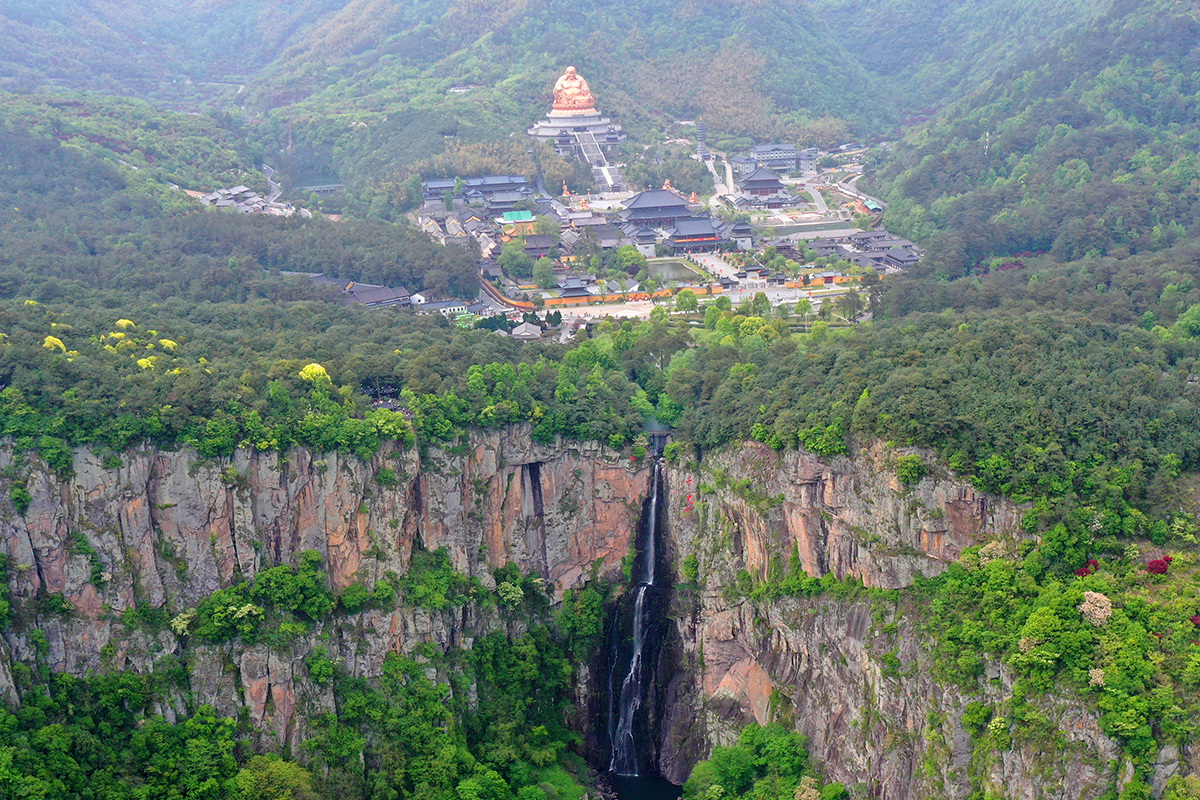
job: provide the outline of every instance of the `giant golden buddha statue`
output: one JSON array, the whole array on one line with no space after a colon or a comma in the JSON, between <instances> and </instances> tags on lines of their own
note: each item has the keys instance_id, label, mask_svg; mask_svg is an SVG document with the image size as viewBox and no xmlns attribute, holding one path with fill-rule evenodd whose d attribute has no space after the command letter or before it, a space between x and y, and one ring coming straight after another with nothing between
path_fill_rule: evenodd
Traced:
<instances>
[{"instance_id":1,"label":"giant golden buddha statue","mask_svg":"<svg viewBox=\"0 0 1200 800\"><path fill-rule=\"evenodd\" d=\"M576 70L575 66L568 66L565 73L557 80L554 89L554 97L553 110L563 112L573 112L578 113L595 111L595 102L587 82Z\"/></svg>"}]
</instances>

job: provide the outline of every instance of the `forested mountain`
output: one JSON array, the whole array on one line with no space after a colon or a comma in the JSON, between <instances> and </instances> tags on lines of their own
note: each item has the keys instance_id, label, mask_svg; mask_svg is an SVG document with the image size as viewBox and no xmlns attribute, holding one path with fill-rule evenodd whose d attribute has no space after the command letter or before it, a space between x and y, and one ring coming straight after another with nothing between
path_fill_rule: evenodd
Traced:
<instances>
[{"instance_id":1,"label":"forested mountain","mask_svg":"<svg viewBox=\"0 0 1200 800\"><path fill-rule=\"evenodd\" d=\"M904 116L921 114L974 91L1036 50L1067 40L1078 27L1092 20L1111 5L1110 0L1000 0L984 3L966 3L955 0L849 0L811 0L811 4L855 58L892 90L891 95Z\"/></svg>"},{"instance_id":2,"label":"forested mountain","mask_svg":"<svg viewBox=\"0 0 1200 800\"><path fill-rule=\"evenodd\" d=\"M23 90L54 85L142 95L169 106L234 108L262 122L258 135L299 180L337 176L356 184L374 182L441 151L447 145L495 141L526 128L547 110L554 78L571 62L588 77L604 111L616 115L627 128L644 133L677 118L705 117L714 134L835 144L853 132L880 131L894 123L893 107L872 79L809 8L801 4L770 8L757 3L693 3L668 13L646 1L562 6L544 1L430 0L402 3L357 0L338 2L223 4L131 4L109 0L75 15L67 3L30 4L7 9L0 58L0 88ZM454 84L473 87L466 95L447 94Z\"/></svg>"},{"instance_id":3,"label":"forested mountain","mask_svg":"<svg viewBox=\"0 0 1200 800\"><path fill-rule=\"evenodd\" d=\"M339 175L366 180L439 150L448 138L472 142L523 131L548 109L553 79L568 62L588 77L603 109L636 134L676 118L704 117L715 134L836 143L851 129L877 129L891 120L891 109L865 73L805 6L766 7L751 3L694 4L666 15L649 2L562 5L545 2L429 2L404 8L366 1L349 4L342 12L307 30L247 91L260 106L272 109L263 128L302 157L306 149L333 163ZM446 93L454 84L473 87L464 95Z\"/></svg>"},{"instance_id":4,"label":"forested mountain","mask_svg":"<svg viewBox=\"0 0 1200 800\"><path fill-rule=\"evenodd\" d=\"M216 108L253 121L253 135L298 182L336 178L362 189L410 172L444 149L495 142L524 129L546 109L553 79L566 63L575 63L589 78L603 108L637 136L677 119L705 118L715 138L747 137L832 145L854 136L888 134L900 118L971 93L1041 44L1051 43L1104 10L1108 0L1062 0L1037 5L1019 0L983 6L946 0L933 8L900 0L869 4L816 2L771 7L753 2L688 3L667 13L647 1L564 6L536 0L431 0L397 3L374 0L310 0L303 2L136 4L107 0L78 11L66 2L6 6L0 36L0 88L28 91L40 87L80 88L147 97L162 105L187 109ZM455 85L472 87L466 94L447 93ZM513 155L498 159L495 169L519 158Z\"/></svg>"},{"instance_id":5,"label":"forested mountain","mask_svg":"<svg viewBox=\"0 0 1200 800\"><path fill-rule=\"evenodd\" d=\"M1119 261L1136 255L1136 270L1162 259L1154 254L1186 240L1200 202L1196 92L1200 82L1200 21L1194 8L1174 2L1122 3L1076 36L1067 47L1047 49L1009 71L984 92L957 105L901 143L878 177L881 191L894 201L887 211L887 224L930 243L929 269L952 279L977 269L984 258L1047 251L1057 262L1108 256Z\"/></svg>"},{"instance_id":6,"label":"forested mountain","mask_svg":"<svg viewBox=\"0 0 1200 800\"><path fill-rule=\"evenodd\" d=\"M51 87L81 89L150 97L168 106L190 107L216 99L226 103L234 97L239 84L274 59L282 46L313 18L337 9L341 0L303 0L297 3L266 0L232 3L189 0L182 2L106 0L84 3L56 0L25 2L13 0L0 9L0 90L27 91Z\"/></svg>"}]
</instances>

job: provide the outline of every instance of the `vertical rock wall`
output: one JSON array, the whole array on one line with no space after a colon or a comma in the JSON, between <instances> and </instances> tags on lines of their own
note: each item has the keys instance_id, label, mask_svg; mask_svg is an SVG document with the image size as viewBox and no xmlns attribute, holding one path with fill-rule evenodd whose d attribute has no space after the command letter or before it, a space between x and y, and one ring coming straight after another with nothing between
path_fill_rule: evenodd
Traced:
<instances>
[{"instance_id":1,"label":"vertical rock wall","mask_svg":"<svg viewBox=\"0 0 1200 800\"><path fill-rule=\"evenodd\" d=\"M121 467L107 470L88 450L76 451L74 477L61 481L35 459L0 449L0 469L23 463L32 500L23 516L7 505L0 514L0 547L10 560L10 587L25 624L6 634L6 648L0 651L0 693L14 699L9 657L32 664L38 654L28 632L40 628L49 644L43 657L53 670L79 674L106 669L148 671L187 655L194 696L231 716L244 705L267 738L281 744L296 743L308 717L331 708L332 699L309 682L302 660L317 646L326 647L355 676L377 675L389 650L408 653L427 641L447 648L508 624L493 611L402 609L337 616L295 642L289 652L235 643L184 648L171 632L124 624L122 615L136 606L163 607L172 615L192 608L215 590L277 564L295 564L304 550L320 551L335 592L358 580L369 587L387 572L405 573L414 548L446 549L456 569L492 586L492 570L511 563L552 583L555 598L598 574L619 580L621 561L630 550L641 503L648 491L649 470L598 444L569 442L541 446L531 441L527 427L471 436L468 446L425 454L386 446L369 461L295 448L283 454L239 451L230 459L201 460L191 451L134 450L124 455ZM35 612L37 596L61 593L76 609L69 617ZM183 711L181 697L165 714Z\"/></svg>"},{"instance_id":2,"label":"vertical rock wall","mask_svg":"<svg viewBox=\"0 0 1200 800\"><path fill-rule=\"evenodd\" d=\"M971 695L933 678L932 643L919 628L921 609L911 594L880 597L824 594L808 599L753 600L729 587L780 575L795 551L807 575L857 579L870 588L909 587L917 576L936 576L967 547L1001 540L1015 553L1021 509L1005 499L984 495L952 475L934 472L910 488L895 479L895 451L881 445L843 457L822 460L802 452L777 453L761 445L749 444L671 470L670 544L675 565L692 553L698 557L700 581L678 592L676 615L676 658L687 667L671 676L671 707L661 723L663 775L680 783L713 744L731 744L745 723L790 720L808 739L810 751L829 777L870 796L892 800L931 797L965 798L971 790L968 773L985 775L1006 798L1093 798L1113 786L1112 762L1119 757L1119 748L1099 731L1096 717L1065 701L1048 700L1043 711L1060 733L1050 744L1018 743L1011 750L979 756L959 720L967 703L978 700L996 706L1011 694L1011 679L999 665L990 665L990 683L983 695Z\"/></svg>"},{"instance_id":3,"label":"vertical rock wall","mask_svg":"<svg viewBox=\"0 0 1200 800\"><path fill-rule=\"evenodd\" d=\"M0 697L15 701L10 664L43 658L52 669L78 674L107 669L145 671L186 658L193 698L231 716L246 708L266 744L294 747L308 735L307 720L332 708L332 695L309 680L303 659L322 646L354 676L377 675L388 652L410 653L423 643L469 646L476 634L513 625L494 610L404 608L337 616L283 649L237 643L183 646L170 631L123 624L121 615L138 605L186 611L217 589L314 548L323 554L334 590L406 570L414 548L446 549L456 569L491 585L491 570L510 563L553 582L556 597L600 574L618 583L648 488L649 470L597 444L535 445L524 428L472 436L469 444L448 452L384 449L369 461L296 449L283 454L239 451L231 460L203 461L190 451L130 451L119 469L107 469L89 452L77 451L73 479L60 481L36 462L0 448L0 468L27 475L32 500L25 514L0 508L0 546L10 558L10 587L24 622L0 642ZM971 700L998 704L1011 693L1011 679L993 663L984 694L971 696L933 679L931 643L915 624L921 610L911 598L837 597L753 601L729 587L779 576L795 552L805 574L857 579L868 587L899 588L943 570L964 548L993 541L1017 545L1021 509L937 470L909 488L896 480L895 451L882 445L831 460L747 444L669 470L667 549L677 575L684 556L697 555L701 581L675 591L669 644L656 669L660 770L679 783L714 744L729 743L747 721L792 720L828 777L880 798L966 797L969 774L984 775L1009 798L1092 797L1113 785L1118 748L1099 732L1095 717L1065 702L1047 701L1043 711L1060 734L1044 747L1018 742L1011 750L979 756L959 720ZM61 592L76 608L69 617L34 611L36 596ZM580 709L608 677L580 664ZM161 711L170 719L186 709L182 696L167 698ZM1163 770L1188 762L1193 753L1166 753ZM31 640L34 626L46 635L44 645Z\"/></svg>"}]
</instances>

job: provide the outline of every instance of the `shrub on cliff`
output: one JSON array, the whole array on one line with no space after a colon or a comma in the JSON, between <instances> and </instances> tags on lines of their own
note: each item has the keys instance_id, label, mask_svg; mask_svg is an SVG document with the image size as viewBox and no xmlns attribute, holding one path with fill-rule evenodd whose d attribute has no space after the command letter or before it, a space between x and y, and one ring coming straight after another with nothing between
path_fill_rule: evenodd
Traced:
<instances>
[{"instance_id":1,"label":"shrub on cliff","mask_svg":"<svg viewBox=\"0 0 1200 800\"><path fill-rule=\"evenodd\" d=\"M594 580L579 589L569 590L564 597L557 618L559 627L567 636L576 655L582 657L589 653L599 642L603 633L605 621L605 601L608 591L608 586Z\"/></svg>"},{"instance_id":2,"label":"shrub on cliff","mask_svg":"<svg viewBox=\"0 0 1200 800\"><path fill-rule=\"evenodd\" d=\"M262 571L254 579L250 594L253 599L267 606L300 614L312 621L321 619L334 609L335 601L326 585L327 579L321 567L321 554L313 549L302 553L300 566L295 569L285 564Z\"/></svg>"},{"instance_id":3,"label":"shrub on cliff","mask_svg":"<svg viewBox=\"0 0 1200 800\"><path fill-rule=\"evenodd\" d=\"M248 641L254 641L264 614L264 609L250 601L247 584L242 583L216 591L198 605L192 627L193 634L204 641L219 642L238 636Z\"/></svg>"},{"instance_id":4,"label":"shrub on cliff","mask_svg":"<svg viewBox=\"0 0 1200 800\"><path fill-rule=\"evenodd\" d=\"M477 579L467 577L456 571L445 547L432 552L418 549L413 551L408 572L400 578L400 593L406 603L435 610L442 610L463 605L471 598L489 596Z\"/></svg>"},{"instance_id":5,"label":"shrub on cliff","mask_svg":"<svg viewBox=\"0 0 1200 800\"><path fill-rule=\"evenodd\" d=\"M919 456L912 454L898 456L896 463L896 470L897 478L902 485L911 487L917 484L928 472L928 468Z\"/></svg>"}]
</instances>

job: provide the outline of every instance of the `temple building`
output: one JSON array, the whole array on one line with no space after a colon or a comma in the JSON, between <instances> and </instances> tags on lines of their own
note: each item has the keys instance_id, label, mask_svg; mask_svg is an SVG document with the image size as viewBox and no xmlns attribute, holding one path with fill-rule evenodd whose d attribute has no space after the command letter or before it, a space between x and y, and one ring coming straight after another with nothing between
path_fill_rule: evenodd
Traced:
<instances>
[{"instance_id":1,"label":"temple building","mask_svg":"<svg viewBox=\"0 0 1200 800\"><path fill-rule=\"evenodd\" d=\"M674 252L713 251L732 244L740 249L750 249L752 245L752 228L746 223L723 224L715 220L698 204L692 203L671 189L644 191L628 199L617 216L628 239L639 251L648 257L658 255L660 246L668 248Z\"/></svg>"},{"instance_id":2,"label":"temple building","mask_svg":"<svg viewBox=\"0 0 1200 800\"><path fill-rule=\"evenodd\" d=\"M670 227L679 219L692 216L694 212L687 200L674 192L665 189L643 191L625 201L624 209L619 215L621 221L643 227Z\"/></svg>"},{"instance_id":3,"label":"temple building","mask_svg":"<svg viewBox=\"0 0 1200 800\"><path fill-rule=\"evenodd\" d=\"M716 227L711 217L707 216L684 217L676 221L667 240L668 244L677 252L706 251L715 249L721 244L723 237Z\"/></svg>"},{"instance_id":4,"label":"temple building","mask_svg":"<svg viewBox=\"0 0 1200 800\"><path fill-rule=\"evenodd\" d=\"M553 142L559 153L586 161L592 168L597 185L605 190L616 191L624 188L620 173L607 161L607 152L626 139L620 126L600 114L595 105L595 101L587 81L570 65L555 84L552 110L529 130L528 134L534 138Z\"/></svg>"},{"instance_id":5,"label":"temple building","mask_svg":"<svg viewBox=\"0 0 1200 800\"><path fill-rule=\"evenodd\" d=\"M775 209L794 206L803 203L800 199L789 192L786 186L774 172L761 167L747 175L743 175L737 182L738 191L733 197L733 203L738 210L759 209Z\"/></svg>"},{"instance_id":6,"label":"temple building","mask_svg":"<svg viewBox=\"0 0 1200 800\"><path fill-rule=\"evenodd\" d=\"M738 181L738 187L742 193L758 197L765 197L784 192L784 185L776 174L764 168L760 168Z\"/></svg>"}]
</instances>

